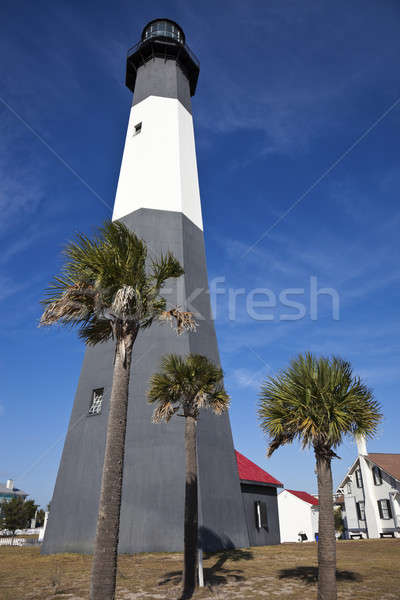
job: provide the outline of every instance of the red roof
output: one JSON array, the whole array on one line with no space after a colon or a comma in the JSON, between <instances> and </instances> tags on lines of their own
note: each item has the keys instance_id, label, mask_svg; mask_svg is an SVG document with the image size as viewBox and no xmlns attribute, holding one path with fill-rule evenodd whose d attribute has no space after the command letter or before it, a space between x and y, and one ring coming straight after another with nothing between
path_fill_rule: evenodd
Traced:
<instances>
[{"instance_id":1,"label":"red roof","mask_svg":"<svg viewBox=\"0 0 400 600\"><path fill-rule=\"evenodd\" d=\"M297 491L289 489L285 490L291 493L300 499L312 505L318 505L318 499L308 493L304 491Z\"/></svg>"},{"instance_id":2,"label":"red roof","mask_svg":"<svg viewBox=\"0 0 400 600\"><path fill-rule=\"evenodd\" d=\"M244 481L248 481L266 484L272 484L283 488L283 484L269 474L236 450L235 451L239 474L239 478Z\"/></svg>"}]
</instances>

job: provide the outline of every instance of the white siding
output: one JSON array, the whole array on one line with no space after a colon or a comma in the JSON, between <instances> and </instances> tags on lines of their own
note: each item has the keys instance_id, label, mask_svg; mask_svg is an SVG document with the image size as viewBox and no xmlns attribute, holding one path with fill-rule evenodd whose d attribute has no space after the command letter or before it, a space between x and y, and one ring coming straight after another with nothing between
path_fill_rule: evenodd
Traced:
<instances>
[{"instance_id":1,"label":"white siding","mask_svg":"<svg viewBox=\"0 0 400 600\"><path fill-rule=\"evenodd\" d=\"M375 485L372 470L373 465L367 460L368 456L362 456L358 458L355 468L349 475L352 487L351 494L348 494L346 483L344 487L344 495L346 511L347 526L350 532L360 531L366 534L368 525L368 536L371 538L379 538L381 532L393 531L400 526L400 503L390 492L400 488L399 482L390 476L381 469L382 477L382 485ZM391 501L393 518L389 519L381 519L379 514L378 503L379 499L386 499ZM355 508L355 503L361 501L365 501L365 507L366 521L359 520ZM361 463L363 482L363 488L357 488L356 483L355 472Z\"/></svg>"},{"instance_id":2,"label":"white siding","mask_svg":"<svg viewBox=\"0 0 400 600\"><path fill-rule=\"evenodd\" d=\"M318 525L318 517L314 514L314 523L313 520L311 506L309 503L305 502L286 490L283 490L278 496L279 524L280 524L281 542L299 542L299 532L307 534L308 541L315 541L315 535Z\"/></svg>"}]
</instances>

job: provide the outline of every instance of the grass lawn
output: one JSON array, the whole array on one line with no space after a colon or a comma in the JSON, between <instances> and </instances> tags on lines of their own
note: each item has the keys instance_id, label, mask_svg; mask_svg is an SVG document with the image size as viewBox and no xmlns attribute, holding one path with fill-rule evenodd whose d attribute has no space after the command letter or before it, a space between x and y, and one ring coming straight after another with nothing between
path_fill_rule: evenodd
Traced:
<instances>
[{"instance_id":1,"label":"grass lawn","mask_svg":"<svg viewBox=\"0 0 400 600\"><path fill-rule=\"evenodd\" d=\"M316 544L287 544L232 551L210 555L204 562L206 587L196 592L194 598L223 600L227 599L258 600L278 598L304 600L316 598ZM91 559L88 555L67 554L47 556L41 556L37 547L0 547L0 600L86 600L88 596ZM339 598L345 600L400 600L400 539L337 542ZM141 554L133 556L120 556L119 566L117 600L151 600L179 598L179 582L181 574L182 554Z\"/></svg>"}]
</instances>

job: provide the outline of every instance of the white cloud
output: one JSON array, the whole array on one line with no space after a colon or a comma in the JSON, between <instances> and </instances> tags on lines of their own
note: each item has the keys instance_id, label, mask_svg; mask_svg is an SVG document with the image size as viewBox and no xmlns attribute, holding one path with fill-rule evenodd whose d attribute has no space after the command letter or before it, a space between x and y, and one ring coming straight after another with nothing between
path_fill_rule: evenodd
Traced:
<instances>
[{"instance_id":1,"label":"white cloud","mask_svg":"<svg viewBox=\"0 0 400 600\"><path fill-rule=\"evenodd\" d=\"M0 302L4 300L25 288L29 286L30 282L14 283L12 280L5 276L0 275Z\"/></svg>"},{"instance_id":2,"label":"white cloud","mask_svg":"<svg viewBox=\"0 0 400 600\"><path fill-rule=\"evenodd\" d=\"M369 368L365 368L357 370L357 375L365 379L369 383L393 383L399 381L399 368L397 364L393 366L376 366Z\"/></svg>"},{"instance_id":3,"label":"white cloud","mask_svg":"<svg viewBox=\"0 0 400 600\"><path fill-rule=\"evenodd\" d=\"M262 383L264 381L267 368L263 366L262 368L252 371L248 369L242 368L236 369L232 371L229 375L228 380L230 383L231 388L236 385L242 388L250 388L255 390L259 390Z\"/></svg>"},{"instance_id":4,"label":"white cloud","mask_svg":"<svg viewBox=\"0 0 400 600\"><path fill-rule=\"evenodd\" d=\"M13 227L21 234L21 226L25 226L24 219L30 217L36 213L44 199L44 190L40 175L43 164L42 159L36 154L36 148L32 143L32 134L26 130L22 124L3 106L0 133L3 146L8 152L3 152L0 158L0 210L1 216L0 233L9 232Z\"/></svg>"},{"instance_id":5,"label":"white cloud","mask_svg":"<svg viewBox=\"0 0 400 600\"><path fill-rule=\"evenodd\" d=\"M38 230L34 230L34 231L30 233L24 232L23 236L17 239L7 246L7 249L1 253L0 258L0 264L5 264L9 262L13 257L25 251L33 245L43 234L43 231L41 234Z\"/></svg>"}]
</instances>

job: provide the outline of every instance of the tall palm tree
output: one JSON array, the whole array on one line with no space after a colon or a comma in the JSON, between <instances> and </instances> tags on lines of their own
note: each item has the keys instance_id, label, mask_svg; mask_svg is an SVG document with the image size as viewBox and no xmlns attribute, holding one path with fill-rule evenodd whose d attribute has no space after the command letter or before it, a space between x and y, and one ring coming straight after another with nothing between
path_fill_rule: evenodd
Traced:
<instances>
[{"instance_id":1,"label":"tall palm tree","mask_svg":"<svg viewBox=\"0 0 400 600\"><path fill-rule=\"evenodd\" d=\"M133 347L140 329L149 327L156 318L177 322L177 333L196 328L191 313L185 313L176 308L166 311L166 300L159 294L167 279L182 276L183 270L177 259L169 252L155 259L147 260L147 245L121 223L106 222L93 240L79 233L76 240L67 245L64 252L66 261L59 276L55 277L47 292L40 325L58 324L79 327L79 336L88 345L95 345L112 339L115 344L114 370L108 422L106 444L91 582L91 600L113 600L115 591L120 512L130 371Z\"/></svg>"},{"instance_id":2,"label":"tall palm tree","mask_svg":"<svg viewBox=\"0 0 400 600\"><path fill-rule=\"evenodd\" d=\"M345 435L372 437L375 433L382 416L378 402L374 400L373 393L359 378L353 375L351 364L337 357L328 358L324 357L318 358L307 352L292 360L289 367L274 377L269 377L262 387L259 408L259 416L262 428L269 438L268 457L281 446L297 439L301 441L303 448L312 447L315 453L319 500L318 573L318 600L336 600L336 546L334 520L331 460L337 456L334 451L342 442Z\"/></svg>"},{"instance_id":3,"label":"tall palm tree","mask_svg":"<svg viewBox=\"0 0 400 600\"><path fill-rule=\"evenodd\" d=\"M153 422L169 421L174 414L181 410L181 416L185 416L185 443L186 465L185 500L183 598L188 598L192 595L196 581L196 563L198 536L198 501L197 470L197 423L201 409L208 409L219 415L228 408L230 399L223 385L223 371L205 357L197 354L190 354L185 357L172 354L163 357L161 364L161 371L151 376L148 397L149 402L157 404L153 414Z\"/></svg>"}]
</instances>

